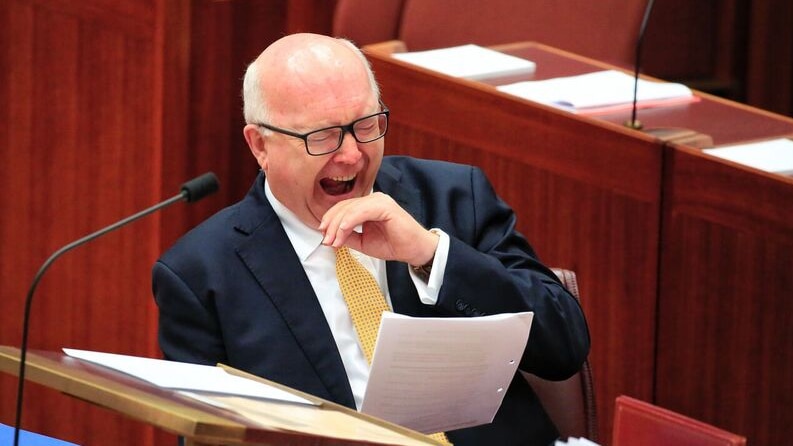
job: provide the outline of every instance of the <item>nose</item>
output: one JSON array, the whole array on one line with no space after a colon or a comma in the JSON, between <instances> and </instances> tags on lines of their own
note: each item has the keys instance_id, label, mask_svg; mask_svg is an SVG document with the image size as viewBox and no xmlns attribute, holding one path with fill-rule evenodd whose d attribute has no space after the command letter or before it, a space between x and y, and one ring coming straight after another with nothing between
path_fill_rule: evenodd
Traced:
<instances>
[{"instance_id":1,"label":"nose","mask_svg":"<svg viewBox=\"0 0 793 446\"><path fill-rule=\"evenodd\" d=\"M358 147L358 144L354 137L350 132L346 132L343 137L340 148L332 155L335 162L350 164L355 164L361 158L362 154Z\"/></svg>"}]
</instances>

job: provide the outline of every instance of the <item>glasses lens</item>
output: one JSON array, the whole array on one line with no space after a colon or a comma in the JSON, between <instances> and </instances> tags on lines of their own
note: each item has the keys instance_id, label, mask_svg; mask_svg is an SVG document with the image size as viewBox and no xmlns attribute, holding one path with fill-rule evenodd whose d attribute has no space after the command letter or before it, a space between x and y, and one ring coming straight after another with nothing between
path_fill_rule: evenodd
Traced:
<instances>
[{"instance_id":1,"label":"glasses lens","mask_svg":"<svg viewBox=\"0 0 793 446\"><path fill-rule=\"evenodd\" d=\"M340 145L341 141L342 129L339 127L335 127L311 133L306 136L306 143L309 153L315 155L319 155L335 151Z\"/></svg>"},{"instance_id":2,"label":"glasses lens","mask_svg":"<svg viewBox=\"0 0 793 446\"><path fill-rule=\"evenodd\" d=\"M353 126L354 135L359 142L364 143L376 140L385 135L387 127L387 116L385 113L381 113L374 116L368 117L355 122Z\"/></svg>"}]
</instances>

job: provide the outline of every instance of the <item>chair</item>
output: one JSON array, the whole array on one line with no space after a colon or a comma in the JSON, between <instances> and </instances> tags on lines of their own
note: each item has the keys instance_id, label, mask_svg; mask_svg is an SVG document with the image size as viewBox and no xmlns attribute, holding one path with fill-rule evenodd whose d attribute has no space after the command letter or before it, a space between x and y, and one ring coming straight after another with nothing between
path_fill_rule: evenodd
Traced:
<instances>
[{"instance_id":1,"label":"chair","mask_svg":"<svg viewBox=\"0 0 793 446\"><path fill-rule=\"evenodd\" d=\"M527 380L537 395L541 403L559 432L562 439L573 437L584 437L593 441L597 441L597 417L592 374L589 362L585 361L580 371L570 378L563 381L549 381L525 372L521 372ZM553 270L563 284L578 301L579 293L576 275L573 271L555 268Z\"/></svg>"},{"instance_id":2,"label":"chair","mask_svg":"<svg viewBox=\"0 0 793 446\"><path fill-rule=\"evenodd\" d=\"M746 438L726 431L667 409L662 408L646 402L622 395L616 398L612 446L631 446L635 445L650 446L663 446L667 445L688 446L746 446Z\"/></svg>"},{"instance_id":3,"label":"chair","mask_svg":"<svg viewBox=\"0 0 793 446\"><path fill-rule=\"evenodd\" d=\"M622 66L633 66L637 36L645 5L644 1L604 0L574 0L562 2L551 2L539 0L467 0L463 6L456 0L337 0L332 25L333 35L351 39L360 46L392 40L401 40L412 51L471 43L487 46L525 41L535 41L579 54Z\"/></svg>"}]
</instances>

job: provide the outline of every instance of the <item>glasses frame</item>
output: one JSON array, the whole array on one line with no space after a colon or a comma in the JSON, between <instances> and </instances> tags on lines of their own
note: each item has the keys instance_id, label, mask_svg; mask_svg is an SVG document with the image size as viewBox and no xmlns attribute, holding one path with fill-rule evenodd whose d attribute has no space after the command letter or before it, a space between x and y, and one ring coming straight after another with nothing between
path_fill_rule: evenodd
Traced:
<instances>
[{"instance_id":1,"label":"glasses frame","mask_svg":"<svg viewBox=\"0 0 793 446\"><path fill-rule=\"evenodd\" d=\"M330 126L314 130L304 133L300 133L263 123L252 123L255 125L279 133L298 138L303 140L306 153L311 156L324 156L338 151L341 147L346 134L350 133L357 142L363 144L373 142L383 138L387 132L390 110L380 101L381 111L355 119L355 120L345 125L340 125ZM336 149L320 153L312 153L309 149L309 144L308 137L312 134L337 128L342 129ZM380 115L385 115L386 130L379 137L366 141L361 141L355 133L354 126L359 122Z\"/></svg>"}]
</instances>

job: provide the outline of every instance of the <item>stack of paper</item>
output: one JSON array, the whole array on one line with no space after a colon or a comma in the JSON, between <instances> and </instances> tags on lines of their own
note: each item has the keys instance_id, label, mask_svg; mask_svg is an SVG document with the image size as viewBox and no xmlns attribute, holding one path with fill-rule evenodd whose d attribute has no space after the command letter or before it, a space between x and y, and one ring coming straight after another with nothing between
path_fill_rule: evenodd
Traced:
<instances>
[{"instance_id":1,"label":"stack of paper","mask_svg":"<svg viewBox=\"0 0 793 446\"><path fill-rule=\"evenodd\" d=\"M164 388L242 396L311 405L315 404L304 398L260 382L229 374L223 368L149 358L65 348L62 350L69 356L98 364L122 372Z\"/></svg>"},{"instance_id":2,"label":"stack of paper","mask_svg":"<svg viewBox=\"0 0 793 446\"><path fill-rule=\"evenodd\" d=\"M538 81L525 81L496 87L501 91L575 113L587 115L604 114L631 109L633 104L635 78L625 73L612 70L607 70L574 76ZM637 91L637 108L646 108L692 102L698 100L689 88L682 84L650 81L639 79Z\"/></svg>"},{"instance_id":3,"label":"stack of paper","mask_svg":"<svg viewBox=\"0 0 793 446\"><path fill-rule=\"evenodd\" d=\"M472 44L418 52L397 53L393 54L394 58L404 61L435 71L452 76L476 80L492 77L530 73L534 72L536 66L534 62L486 48Z\"/></svg>"},{"instance_id":4,"label":"stack of paper","mask_svg":"<svg viewBox=\"0 0 793 446\"><path fill-rule=\"evenodd\" d=\"M744 144L725 146L708 149L703 150L705 153L765 171L775 173L779 173L785 175L793 175L793 140L786 138L773 139Z\"/></svg>"}]
</instances>

